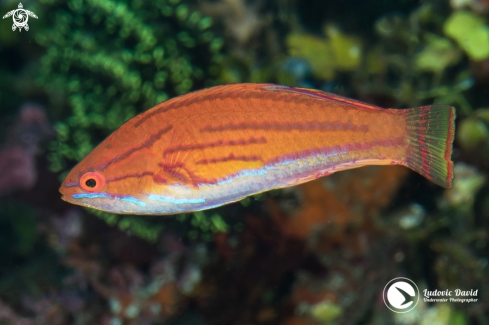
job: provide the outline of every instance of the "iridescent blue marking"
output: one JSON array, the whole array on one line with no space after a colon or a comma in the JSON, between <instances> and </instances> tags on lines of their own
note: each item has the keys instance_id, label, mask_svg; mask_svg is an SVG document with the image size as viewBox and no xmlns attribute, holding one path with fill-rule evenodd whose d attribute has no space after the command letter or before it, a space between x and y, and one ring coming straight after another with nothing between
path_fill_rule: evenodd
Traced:
<instances>
[{"instance_id":1,"label":"iridescent blue marking","mask_svg":"<svg viewBox=\"0 0 489 325\"><path fill-rule=\"evenodd\" d=\"M147 195L148 199L157 201L165 203L177 204L191 204L204 203L206 200L203 198L196 199L176 198L168 196L159 195L151 194L152 195Z\"/></svg>"},{"instance_id":2,"label":"iridescent blue marking","mask_svg":"<svg viewBox=\"0 0 489 325\"><path fill-rule=\"evenodd\" d=\"M120 200L127 202L133 203L139 205L143 207L146 206L146 203L134 197L130 196L127 195L127 196L114 197L115 199Z\"/></svg>"},{"instance_id":3,"label":"iridescent blue marking","mask_svg":"<svg viewBox=\"0 0 489 325\"><path fill-rule=\"evenodd\" d=\"M105 192L99 192L97 193L87 193L73 194L72 197L76 199L83 198L110 198L110 196Z\"/></svg>"},{"instance_id":4,"label":"iridescent blue marking","mask_svg":"<svg viewBox=\"0 0 489 325\"><path fill-rule=\"evenodd\" d=\"M221 185L230 183L235 179L248 176L261 176L267 174L267 169L274 169L276 168L272 166L268 166L264 168L254 169L246 169L239 172L233 175L229 176L222 180L221 180L215 184L209 184L212 185Z\"/></svg>"},{"instance_id":5,"label":"iridescent blue marking","mask_svg":"<svg viewBox=\"0 0 489 325\"><path fill-rule=\"evenodd\" d=\"M85 198L90 198L88 199L97 198L106 198L118 200L133 203L138 205L142 207L146 207L146 203L132 196L128 195L112 195L106 192L98 192L94 193L87 193L73 194L72 197L76 199Z\"/></svg>"}]
</instances>

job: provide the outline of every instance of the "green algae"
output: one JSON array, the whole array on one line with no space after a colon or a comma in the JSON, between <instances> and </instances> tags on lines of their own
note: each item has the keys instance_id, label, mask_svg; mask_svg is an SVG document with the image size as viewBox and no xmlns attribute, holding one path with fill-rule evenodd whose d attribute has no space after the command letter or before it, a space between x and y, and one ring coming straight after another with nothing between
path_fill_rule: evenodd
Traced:
<instances>
[{"instance_id":1,"label":"green algae","mask_svg":"<svg viewBox=\"0 0 489 325\"><path fill-rule=\"evenodd\" d=\"M312 35L301 33L292 33L287 36L286 42L290 56L305 59L311 66L314 75L319 78L325 80L330 80L334 79L337 71L351 71L357 68L360 64L362 56L361 43L357 38L344 34L335 25L327 25L324 30L328 38L322 38Z\"/></svg>"},{"instance_id":2,"label":"green algae","mask_svg":"<svg viewBox=\"0 0 489 325\"><path fill-rule=\"evenodd\" d=\"M461 60L461 52L449 39L432 34L426 34L426 45L420 53L415 57L415 65L418 70L439 73L443 72L447 68L456 64Z\"/></svg>"},{"instance_id":3,"label":"green algae","mask_svg":"<svg viewBox=\"0 0 489 325\"><path fill-rule=\"evenodd\" d=\"M481 120L476 118L469 118L462 121L458 127L457 138L461 147L466 150L472 150L476 149L482 145L487 145L489 141L489 129L485 123Z\"/></svg>"},{"instance_id":4,"label":"green algae","mask_svg":"<svg viewBox=\"0 0 489 325\"><path fill-rule=\"evenodd\" d=\"M319 78L327 80L333 79L335 75L334 68L335 68L332 48L330 43L326 40L315 36L303 34L292 34L287 37L286 42L289 49L289 55L305 59L309 62L315 75Z\"/></svg>"},{"instance_id":5,"label":"green algae","mask_svg":"<svg viewBox=\"0 0 489 325\"><path fill-rule=\"evenodd\" d=\"M157 240L158 236L164 229L164 225L160 224L155 224L148 221L143 218L136 216L121 216L97 210L86 208L85 210L103 220L109 225L118 227L122 231L124 231L131 235L141 238L150 242L154 242Z\"/></svg>"},{"instance_id":6,"label":"green algae","mask_svg":"<svg viewBox=\"0 0 489 325\"><path fill-rule=\"evenodd\" d=\"M472 153L477 160L483 161L489 158L489 109L485 108L481 108L474 111L459 123L457 130L456 137L457 142L461 149L468 153Z\"/></svg>"},{"instance_id":7,"label":"green algae","mask_svg":"<svg viewBox=\"0 0 489 325\"><path fill-rule=\"evenodd\" d=\"M343 71L351 71L357 68L360 64L362 56L361 43L359 39L355 37L350 36L343 33L337 27L333 25L327 25L324 30L330 41L331 46L333 51L336 64L336 69Z\"/></svg>"},{"instance_id":8,"label":"green algae","mask_svg":"<svg viewBox=\"0 0 489 325\"><path fill-rule=\"evenodd\" d=\"M222 217L222 216L216 213L211 214L210 216L205 213L201 211L192 213L191 224L194 229L190 230L192 231L191 236L198 230L202 233L204 238L209 237L209 236L218 232L228 232L229 227Z\"/></svg>"},{"instance_id":9,"label":"green algae","mask_svg":"<svg viewBox=\"0 0 489 325\"><path fill-rule=\"evenodd\" d=\"M64 171L85 156L105 137L133 116L173 96L186 93L194 88L208 85L211 70L217 71L220 58L219 51L223 44L222 40L211 31L212 20L189 8L187 4L174 0L142 1L136 0L129 2L90 0L85 2L77 0L68 1L44 0L42 4L50 15L46 17L48 26L35 35L36 42L46 49L36 81L46 92L51 100L52 109L58 120L55 126L58 140L50 142L48 158L53 172Z\"/></svg>"},{"instance_id":10,"label":"green algae","mask_svg":"<svg viewBox=\"0 0 489 325\"><path fill-rule=\"evenodd\" d=\"M456 11L448 18L444 25L444 33L456 40L460 46L467 54L471 58L475 60L483 60L489 57L489 27L484 24L483 18L479 17L472 13L467 11Z\"/></svg>"},{"instance_id":11,"label":"green algae","mask_svg":"<svg viewBox=\"0 0 489 325\"><path fill-rule=\"evenodd\" d=\"M182 234L185 238L194 239L201 239L205 241L211 241L214 234L221 232L226 233L230 231L230 227L221 215L217 213L208 213L201 211L190 214L180 214L173 217L163 217L163 219L146 218L139 216L122 216L92 209L86 208L85 210L103 220L109 225L116 227L130 235L138 237L150 242L155 242L160 234L165 230L171 229L182 228ZM234 231L242 231L239 228ZM181 223L181 227L176 226Z\"/></svg>"},{"instance_id":12,"label":"green algae","mask_svg":"<svg viewBox=\"0 0 489 325\"><path fill-rule=\"evenodd\" d=\"M311 316L322 324L330 324L343 313L342 308L336 304L329 302L321 302L317 304L310 307L310 312Z\"/></svg>"}]
</instances>

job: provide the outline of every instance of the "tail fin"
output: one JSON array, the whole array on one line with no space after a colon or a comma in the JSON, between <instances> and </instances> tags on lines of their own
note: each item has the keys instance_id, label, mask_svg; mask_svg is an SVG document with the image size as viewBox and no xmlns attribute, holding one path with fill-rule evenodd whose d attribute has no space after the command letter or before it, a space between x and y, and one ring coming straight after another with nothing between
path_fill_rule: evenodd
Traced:
<instances>
[{"instance_id":1,"label":"tail fin","mask_svg":"<svg viewBox=\"0 0 489 325\"><path fill-rule=\"evenodd\" d=\"M453 163L451 160L452 148L452 144L454 137L454 132L455 108L447 105L434 105L408 109L406 117L406 122L408 133L408 145L406 162L407 166L419 173L428 179L441 186L448 188L452 187L453 173Z\"/></svg>"}]
</instances>

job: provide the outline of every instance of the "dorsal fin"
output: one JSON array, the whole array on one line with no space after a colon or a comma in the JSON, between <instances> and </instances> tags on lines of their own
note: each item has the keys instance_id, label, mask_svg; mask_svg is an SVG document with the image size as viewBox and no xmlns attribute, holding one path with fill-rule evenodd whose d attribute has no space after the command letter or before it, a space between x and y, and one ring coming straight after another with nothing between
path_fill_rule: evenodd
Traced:
<instances>
[{"instance_id":1,"label":"dorsal fin","mask_svg":"<svg viewBox=\"0 0 489 325\"><path fill-rule=\"evenodd\" d=\"M264 88L267 90L275 90L292 92L314 97L326 99L349 104L359 108L371 109L378 110L383 110L380 107L355 100L341 96L335 94L313 89L299 88L290 87L277 85L269 85Z\"/></svg>"}]
</instances>

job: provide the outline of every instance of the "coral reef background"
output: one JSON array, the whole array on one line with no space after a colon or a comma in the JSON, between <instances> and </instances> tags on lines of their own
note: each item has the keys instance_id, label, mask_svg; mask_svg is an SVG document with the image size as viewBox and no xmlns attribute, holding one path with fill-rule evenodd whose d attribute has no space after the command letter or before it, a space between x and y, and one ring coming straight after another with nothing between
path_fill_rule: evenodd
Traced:
<instances>
[{"instance_id":1,"label":"coral reef background","mask_svg":"<svg viewBox=\"0 0 489 325\"><path fill-rule=\"evenodd\" d=\"M437 324L446 325L489 324L489 101L486 90L489 83L489 1L485 0L349 0L134 0L125 2L120 0L26 0L22 5L39 17L29 20L29 31L12 31L11 16L0 22L0 324L113 324L264 324L305 325L328 324ZM456 140L454 144L455 178L453 189L442 189L402 166L367 167L335 174L294 188L266 193L214 210L166 217L117 216L72 206L61 201L58 189L62 177L100 141L132 116L168 98L204 87L233 82L267 82L326 90L385 107L402 108L441 103L457 107ZM383 303L382 289L394 277L408 277L422 290L478 290L477 303L425 303L422 299L413 311L403 314L392 313ZM15 10L18 2L0 1L1 13Z\"/></svg>"}]
</instances>

